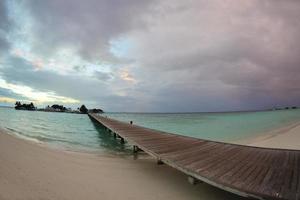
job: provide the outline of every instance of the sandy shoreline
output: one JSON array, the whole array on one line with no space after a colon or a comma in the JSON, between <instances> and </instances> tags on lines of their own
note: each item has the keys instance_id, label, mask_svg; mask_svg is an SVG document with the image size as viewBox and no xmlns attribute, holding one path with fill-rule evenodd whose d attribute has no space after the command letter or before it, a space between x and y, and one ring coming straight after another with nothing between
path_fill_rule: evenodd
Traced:
<instances>
[{"instance_id":1,"label":"sandy shoreline","mask_svg":"<svg viewBox=\"0 0 300 200\"><path fill-rule=\"evenodd\" d=\"M0 129L0 199L10 200L11 199L62 199L66 200L87 199L98 199L109 200L128 199L132 200L136 199L157 200L170 199L174 200L191 199L203 199L207 200L214 199L241 199L241 198L210 186L206 184L199 184L195 186L190 185L187 181L187 177L180 172L165 165L156 165L153 159L145 158L134 160L131 158L123 158L119 156L97 154L77 153L51 149L13 136Z\"/></svg>"},{"instance_id":2,"label":"sandy shoreline","mask_svg":"<svg viewBox=\"0 0 300 200\"><path fill-rule=\"evenodd\" d=\"M136 160L131 157L123 157L116 155L102 153L94 154L90 153L70 152L52 148L29 141L24 140L11 135L7 131L0 128L0 200L29 199L102 199L106 200L131 199L129 200L140 199L154 200L167 199L177 200L186 199L202 199L209 200L232 199L242 199L242 198L215 188L204 183L193 186L188 183L186 175L166 165L156 165L155 161L147 156L142 156ZM241 142L247 145L275 148L296 149L300 149L300 122L281 128L259 137Z\"/></svg>"},{"instance_id":3,"label":"sandy shoreline","mask_svg":"<svg viewBox=\"0 0 300 200\"><path fill-rule=\"evenodd\" d=\"M251 138L250 139L238 142L238 143L253 146L272 148L290 149L299 150L300 150L300 142L299 144L300 138L300 122L296 122L280 128L269 132L257 137Z\"/></svg>"}]
</instances>

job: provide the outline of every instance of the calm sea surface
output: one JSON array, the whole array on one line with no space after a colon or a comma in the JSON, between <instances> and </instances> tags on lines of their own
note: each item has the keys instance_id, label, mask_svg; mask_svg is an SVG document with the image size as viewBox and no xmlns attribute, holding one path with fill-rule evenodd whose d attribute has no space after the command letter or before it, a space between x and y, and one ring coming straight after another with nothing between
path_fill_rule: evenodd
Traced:
<instances>
[{"instance_id":1,"label":"calm sea surface","mask_svg":"<svg viewBox=\"0 0 300 200\"><path fill-rule=\"evenodd\" d=\"M268 131L296 122L300 120L300 110L284 110L280 111L258 112L222 113L178 113L174 114L160 113L106 113L102 115L128 122L132 120L134 124L165 131L194 137L227 142L240 140L257 136L263 134ZM0 108L0 127L10 130L13 133L24 138L44 142L49 145L55 147L78 151L82 150L87 151L114 151L123 152L129 149L128 145L121 145L109 134L101 127L95 124L89 119L87 115L60 113L54 113L31 111L19 111L9 108Z\"/></svg>"}]
</instances>

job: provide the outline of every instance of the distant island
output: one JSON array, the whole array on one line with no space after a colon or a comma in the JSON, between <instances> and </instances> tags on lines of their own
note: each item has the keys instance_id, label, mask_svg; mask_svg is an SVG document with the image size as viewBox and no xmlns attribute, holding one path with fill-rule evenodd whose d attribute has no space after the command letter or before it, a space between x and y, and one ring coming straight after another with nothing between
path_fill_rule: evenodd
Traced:
<instances>
[{"instance_id":1,"label":"distant island","mask_svg":"<svg viewBox=\"0 0 300 200\"><path fill-rule=\"evenodd\" d=\"M296 106L291 106L293 107L289 107L279 108L278 107L271 109L274 110L285 110L294 109L298 109L298 107Z\"/></svg>"},{"instance_id":2,"label":"distant island","mask_svg":"<svg viewBox=\"0 0 300 200\"><path fill-rule=\"evenodd\" d=\"M66 108L66 107L62 105L54 104L51 106L49 106L49 105L44 108L36 108L32 102L28 104L24 103L23 104L19 101L18 100L15 104L15 109L18 110L38 111L49 112L55 112L74 113L78 114L97 113L101 113L105 112L101 109L96 108L90 109L89 109L84 105L83 105L79 108L76 109L78 110L73 110L70 108Z\"/></svg>"},{"instance_id":3,"label":"distant island","mask_svg":"<svg viewBox=\"0 0 300 200\"><path fill-rule=\"evenodd\" d=\"M20 100L19 102L18 100L15 104L15 109L18 110L28 110L32 111L36 110L36 108L32 102L28 104L21 104Z\"/></svg>"}]
</instances>

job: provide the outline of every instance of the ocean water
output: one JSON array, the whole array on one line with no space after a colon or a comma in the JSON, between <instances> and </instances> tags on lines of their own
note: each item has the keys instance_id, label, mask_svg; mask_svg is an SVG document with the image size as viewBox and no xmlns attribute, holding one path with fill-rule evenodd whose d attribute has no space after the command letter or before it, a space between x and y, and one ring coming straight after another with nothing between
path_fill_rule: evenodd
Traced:
<instances>
[{"instance_id":1,"label":"ocean water","mask_svg":"<svg viewBox=\"0 0 300 200\"><path fill-rule=\"evenodd\" d=\"M205 139L228 142L240 140L253 137L264 134L269 131L296 122L300 121L300 109L296 110L288 110L261 112L212 113L175 113L171 114L165 113L106 113L102 115L126 122L133 121L134 124L169 132ZM18 136L28 139L43 142L52 147L78 151L98 151L129 152L129 144L122 145L100 126L92 122L87 115L63 113L56 113L32 111L22 111L9 108L0 108L0 127L7 129Z\"/></svg>"}]
</instances>

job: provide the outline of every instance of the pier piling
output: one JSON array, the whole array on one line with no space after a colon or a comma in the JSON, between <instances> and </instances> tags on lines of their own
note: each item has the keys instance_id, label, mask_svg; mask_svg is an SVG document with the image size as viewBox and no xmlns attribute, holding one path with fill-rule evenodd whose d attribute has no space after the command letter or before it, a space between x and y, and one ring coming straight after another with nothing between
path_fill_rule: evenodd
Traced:
<instances>
[{"instance_id":1,"label":"pier piling","mask_svg":"<svg viewBox=\"0 0 300 200\"><path fill-rule=\"evenodd\" d=\"M121 137L121 141L120 139L121 144L124 144L125 142L124 138Z\"/></svg>"},{"instance_id":2,"label":"pier piling","mask_svg":"<svg viewBox=\"0 0 300 200\"><path fill-rule=\"evenodd\" d=\"M161 159L157 159L157 165L163 165L164 164Z\"/></svg>"},{"instance_id":3,"label":"pier piling","mask_svg":"<svg viewBox=\"0 0 300 200\"><path fill-rule=\"evenodd\" d=\"M137 153L138 151L138 146L134 145L133 146L133 153Z\"/></svg>"},{"instance_id":4,"label":"pier piling","mask_svg":"<svg viewBox=\"0 0 300 200\"><path fill-rule=\"evenodd\" d=\"M191 176L188 176L188 181L190 184L195 185L199 183L199 181L195 178Z\"/></svg>"}]
</instances>

